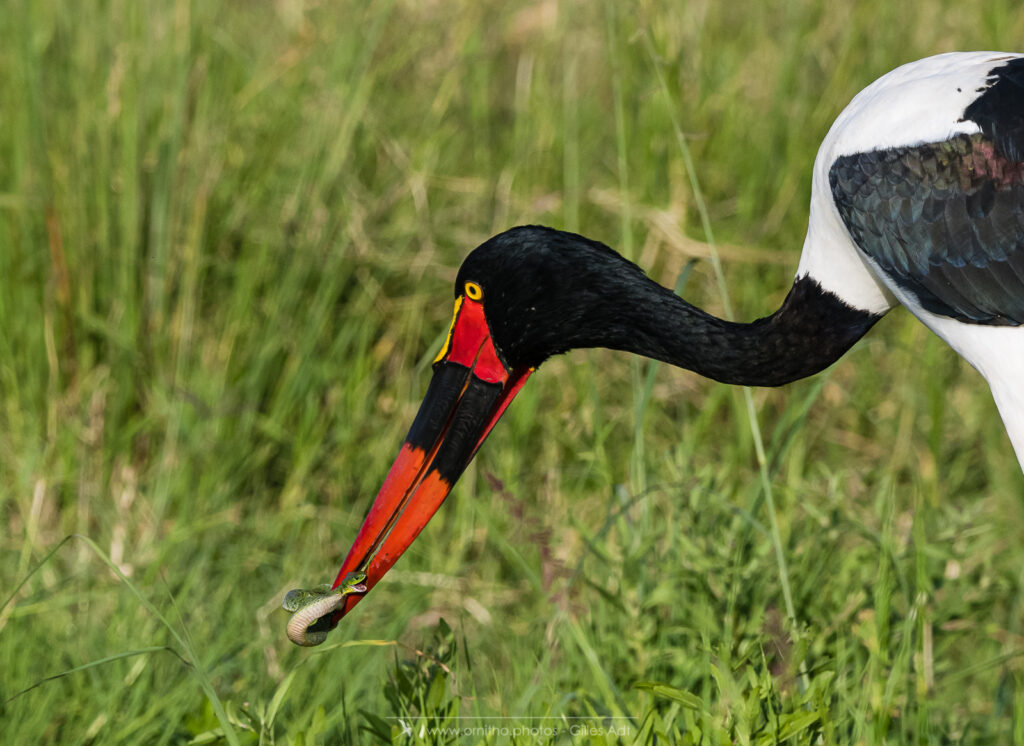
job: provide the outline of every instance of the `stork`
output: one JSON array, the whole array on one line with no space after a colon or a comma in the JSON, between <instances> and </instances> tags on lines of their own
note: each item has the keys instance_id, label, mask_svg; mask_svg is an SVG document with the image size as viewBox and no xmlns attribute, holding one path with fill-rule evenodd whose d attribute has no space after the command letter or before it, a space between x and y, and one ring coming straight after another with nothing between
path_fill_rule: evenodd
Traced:
<instances>
[{"instance_id":1,"label":"stork","mask_svg":"<svg viewBox=\"0 0 1024 746\"><path fill-rule=\"evenodd\" d=\"M684 301L605 245L576 234L535 226L516 227L491 238L468 255L456 277L454 317L417 416L334 582L339 590L307 616L329 630L380 580L426 525L525 381L548 358L575 348L602 347L635 353L688 369L723 383L775 387L817 373L837 360L889 310L900 303L956 350L987 379L1015 452L1024 468L1024 167L1024 54L976 52L942 54L898 67L860 92L834 122L815 159L808 228L793 287L776 313L748 324L720 320Z\"/></svg>"}]
</instances>

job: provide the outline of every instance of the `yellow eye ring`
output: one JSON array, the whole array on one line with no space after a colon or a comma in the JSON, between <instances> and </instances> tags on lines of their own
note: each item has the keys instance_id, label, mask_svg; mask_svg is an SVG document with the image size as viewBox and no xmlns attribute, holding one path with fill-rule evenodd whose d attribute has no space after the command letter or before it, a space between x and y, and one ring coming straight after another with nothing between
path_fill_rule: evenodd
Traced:
<instances>
[{"instance_id":1,"label":"yellow eye ring","mask_svg":"<svg viewBox=\"0 0 1024 746\"><path fill-rule=\"evenodd\" d=\"M471 282L466 282L464 286L464 293L470 300L477 301L481 300L483 295L482 288L477 283Z\"/></svg>"}]
</instances>

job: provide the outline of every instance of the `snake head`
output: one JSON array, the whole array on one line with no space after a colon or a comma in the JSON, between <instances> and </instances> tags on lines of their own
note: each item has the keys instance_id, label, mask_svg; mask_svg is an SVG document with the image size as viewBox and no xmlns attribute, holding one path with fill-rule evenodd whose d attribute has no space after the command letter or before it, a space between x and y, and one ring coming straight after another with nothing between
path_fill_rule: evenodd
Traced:
<instances>
[{"instance_id":1,"label":"snake head","mask_svg":"<svg viewBox=\"0 0 1024 746\"><path fill-rule=\"evenodd\" d=\"M347 595L351 593L363 593L367 592L366 580L367 576L365 572L359 570L348 573L335 592L341 593L343 595Z\"/></svg>"}]
</instances>

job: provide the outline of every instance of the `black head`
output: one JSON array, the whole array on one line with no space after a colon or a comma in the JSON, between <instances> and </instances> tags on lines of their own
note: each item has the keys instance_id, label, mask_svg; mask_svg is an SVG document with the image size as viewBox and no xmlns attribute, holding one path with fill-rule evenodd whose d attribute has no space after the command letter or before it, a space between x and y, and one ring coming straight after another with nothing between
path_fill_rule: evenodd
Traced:
<instances>
[{"instance_id":1,"label":"black head","mask_svg":"<svg viewBox=\"0 0 1024 746\"><path fill-rule=\"evenodd\" d=\"M510 368L535 367L549 357L576 348L600 346L627 350L629 338L637 333L636 310L647 308L664 293L672 294L648 279L641 269L604 244L579 235L539 226L519 226L494 236L472 251L461 266L455 286L455 296L466 294L467 283L474 283L481 291L484 311L496 349Z\"/></svg>"}]
</instances>

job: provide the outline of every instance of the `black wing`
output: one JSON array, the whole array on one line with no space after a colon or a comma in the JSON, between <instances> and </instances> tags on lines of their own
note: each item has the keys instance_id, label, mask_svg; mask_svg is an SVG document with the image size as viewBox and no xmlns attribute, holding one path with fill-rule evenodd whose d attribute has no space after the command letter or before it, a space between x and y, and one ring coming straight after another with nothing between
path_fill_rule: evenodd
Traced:
<instances>
[{"instance_id":1,"label":"black wing","mask_svg":"<svg viewBox=\"0 0 1024 746\"><path fill-rule=\"evenodd\" d=\"M915 296L926 310L967 322L998 325L1024 324L1024 57L1014 57L991 69L978 96L965 110L961 119L975 122L982 132L972 136L960 135L950 141L839 157L829 173L832 194L844 222L857 244L900 286Z\"/></svg>"},{"instance_id":2,"label":"black wing","mask_svg":"<svg viewBox=\"0 0 1024 746\"><path fill-rule=\"evenodd\" d=\"M1005 157L996 143L983 132L975 135L959 135L946 142L885 150L839 157L829 171L831 191L841 216L854 241L899 286L915 296L926 311L976 324L1017 325L1024 323L1024 164Z\"/></svg>"}]
</instances>

